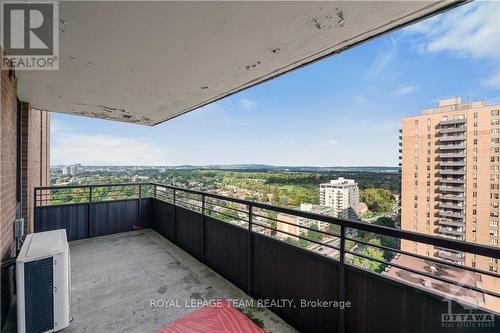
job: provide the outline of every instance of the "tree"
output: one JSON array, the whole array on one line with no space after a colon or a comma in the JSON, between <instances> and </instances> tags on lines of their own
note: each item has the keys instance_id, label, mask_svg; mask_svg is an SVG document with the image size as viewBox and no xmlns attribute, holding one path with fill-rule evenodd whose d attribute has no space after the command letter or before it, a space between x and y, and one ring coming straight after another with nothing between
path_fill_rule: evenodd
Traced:
<instances>
[{"instance_id":1,"label":"tree","mask_svg":"<svg viewBox=\"0 0 500 333\"><path fill-rule=\"evenodd\" d=\"M321 242L322 238L323 238L323 234L316 230L319 230L317 224L313 223L310 228L315 230L308 230L307 231L307 238L313 241L317 242Z\"/></svg>"},{"instance_id":2,"label":"tree","mask_svg":"<svg viewBox=\"0 0 500 333\"><path fill-rule=\"evenodd\" d=\"M386 217L379 217L374 223L374 224L391 228L395 228L395 222L392 218Z\"/></svg>"},{"instance_id":3,"label":"tree","mask_svg":"<svg viewBox=\"0 0 500 333\"><path fill-rule=\"evenodd\" d=\"M373 238L378 238L380 241L381 245L392 248L397 249L399 249L399 239L394 237L384 235L376 234L378 235L373 235L372 239ZM380 217L373 223L375 224L387 227L394 228L395 228L395 221L392 219L388 217ZM386 255L386 259L388 259L389 252L385 251ZM389 256L392 257L392 254Z\"/></svg>"},{"instance_id":4,"label":"tree","mask_svg":"<svg viewBox=\"0 0 500 333\"><path fill-rule=\"evenodd\" d=\"M354 256L349 258L348 262L356 266L363 267L363 268L377 272L383 272L385 264L358 256ZM377 259L383 261L384 259L384 251L377 247L369 246L365 246L360 253L361 254L367 257ZM376 239L372 239L371 243L380 246L380 240Z\"/></svg>"},{"instance_id":5,"label":"tree","mask_svg":"<svg viewBox=\"0 0 500 333\"><path fill-rule=\"evenodd\" d=\"M362 191L361 196L361 200L367 204L368 208L372 211L379 213L384 213L388 212L392 210L395 204L395 200L390 191L382 188L367 188Z\"/></svg>"}]
</instances>

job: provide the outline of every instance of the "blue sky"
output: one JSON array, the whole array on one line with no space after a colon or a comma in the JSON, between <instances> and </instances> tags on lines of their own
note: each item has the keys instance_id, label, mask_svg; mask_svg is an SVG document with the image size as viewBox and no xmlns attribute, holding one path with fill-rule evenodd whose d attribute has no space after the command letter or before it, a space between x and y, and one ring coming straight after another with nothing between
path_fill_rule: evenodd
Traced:
<instances>
[{"instance_id":1,"label":"blue sky","mask_svg":"<svg viewBox=\"0 0 500 333\"><path fill-rule=\"evenodd\" d=\"M500 1L482 1L468 4L452 11L401 30L244 91L200 109L154 127L149 127L52 113L51 142L51 165L77 163L88 165L192 165L257 163L280 165L355 166L396 166L398 162L398 139L401 117L420 113L421 109L436 105L438 99L456 96L500 104Z\"/></svg>"}]
</instances>

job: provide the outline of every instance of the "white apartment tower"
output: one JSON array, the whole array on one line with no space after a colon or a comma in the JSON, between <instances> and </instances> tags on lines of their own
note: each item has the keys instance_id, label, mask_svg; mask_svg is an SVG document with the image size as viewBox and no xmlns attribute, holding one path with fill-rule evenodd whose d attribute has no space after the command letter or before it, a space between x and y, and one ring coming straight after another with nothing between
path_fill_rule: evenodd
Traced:
<instances>
[{"instance_id":1,"label":"white apartment tower","mask_svg":"<svg viewBox=\"0 0 500 333\"><path fill-rule=\"evenodd\" d=\"M340 176L337 180L332 180L328 183L324 183L320 184L320 205L333 207L335 216L342 218L358 220L359 189L357 183L352 179L346 179Z\"/></svg>"}]
</instances>

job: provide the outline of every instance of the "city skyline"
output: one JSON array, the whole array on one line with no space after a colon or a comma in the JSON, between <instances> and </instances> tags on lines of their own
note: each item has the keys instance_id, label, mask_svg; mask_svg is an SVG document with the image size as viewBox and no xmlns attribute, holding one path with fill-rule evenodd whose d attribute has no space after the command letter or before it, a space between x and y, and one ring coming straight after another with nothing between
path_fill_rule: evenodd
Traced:
<instances>
[{"instance_id":1,"label":"city skyline","mask_svg":"<svg viewBox=\"0 0 500 333\"><path fill-rule=\"evenodd\" d=\"M260 164L296 166L302 165L323 166L398 166L398 133L402 117L418 114L421 109L432 107L442 98L458 96L484 100L494 103L500 101L500 61L497 55L500 51L500 29L496 23L497 2L476 2L396 32L239 93L155 127L147 127L52 113L51 165L80 163L87 165L165 165Z\"/></svg>"}]
</instances>

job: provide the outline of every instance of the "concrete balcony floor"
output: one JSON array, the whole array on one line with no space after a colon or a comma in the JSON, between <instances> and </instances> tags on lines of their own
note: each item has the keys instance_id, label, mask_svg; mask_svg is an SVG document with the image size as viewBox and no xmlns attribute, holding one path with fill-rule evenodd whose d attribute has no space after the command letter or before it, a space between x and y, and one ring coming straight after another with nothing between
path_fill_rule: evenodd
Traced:
<instances>
[{"instance_id":1,"label":"concrete balcony floor","mask_svg":"<svg viewBox=\"0 0 500 333\"><path fill-rule=\"evenodd\" d=\"M70 242L72 269L72 303L71 312L74 320L64 332L152 332L197 309L184 306L186 301L191 307L191 300L215 300L223 298L234 299L251 299L245 293L151 229L136 231ZM297 332L274 314L265 308L242 308L241 311L267 332ZM177 300L181 307L151 307L151 299Z\"/></svg>"},{"instance_id":2,"label":"concrete balcony floor","mask_svg":"<svg viewBox=\"0 0 500 333\"><path fill-rule=\"evenodd\" d=\"M63 332L153 332L198 308L190 303L199 300L215 300L223 298L243 300L251 300L249 296L206 266L198 261L153 230L145 229L70 242L72 291L71 298L71 312L73 320ZM238 309L267 332L297 332L271 311L261 307L248 307ZM177 300L180 307L151 307L151 300ZM16 331L12 324L7 331Z\"/></svg>"}]
</instances>

